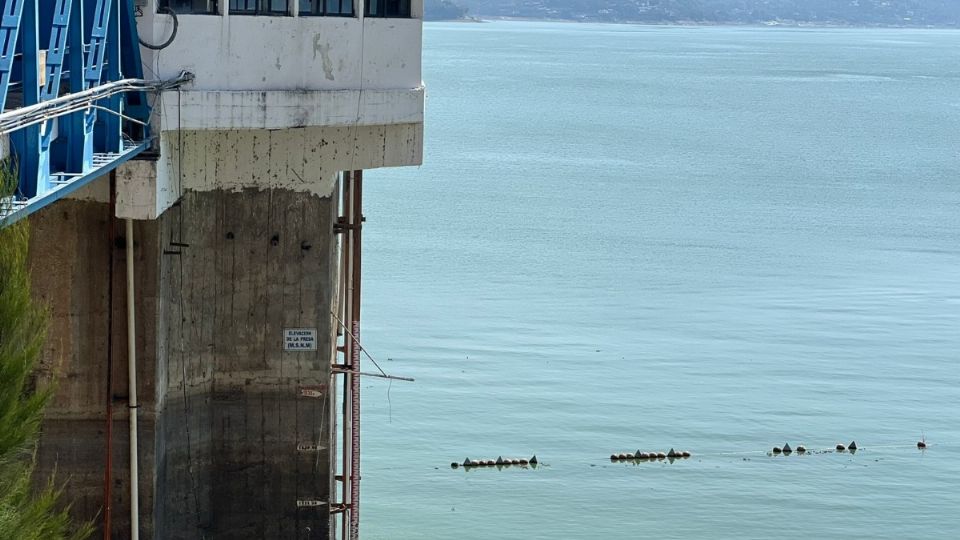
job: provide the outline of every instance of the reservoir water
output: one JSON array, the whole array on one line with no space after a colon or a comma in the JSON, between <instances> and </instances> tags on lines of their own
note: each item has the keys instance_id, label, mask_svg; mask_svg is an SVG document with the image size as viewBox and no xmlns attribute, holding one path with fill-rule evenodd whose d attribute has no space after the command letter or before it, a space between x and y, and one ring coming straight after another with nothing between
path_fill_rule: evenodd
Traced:
<instances>
[{"instance_id":1,"label":"reservoir water","mask_svg":"<svg viewBox=\"0 0 960 540\"><path fill-rule=\"evenodd\" d=\"M960 32L935 30L722 28L500 22L485 24L426 24L423 74L428 86L426 161L422 168L369 172L365 186L363 343L388 372L416 378L416 383L364 380L362 531L368 539L435 539L954 538L960 528ZM693 451L691 460L635 464L610 463L610 453L673 448ZM450 461L535 455L539 468L451 470ZM765 452L784 443L822 449L855 439L859 452L771 457ZM914 445L924 435L931 446L923 453Z\"/></svg>"}]
</instances>

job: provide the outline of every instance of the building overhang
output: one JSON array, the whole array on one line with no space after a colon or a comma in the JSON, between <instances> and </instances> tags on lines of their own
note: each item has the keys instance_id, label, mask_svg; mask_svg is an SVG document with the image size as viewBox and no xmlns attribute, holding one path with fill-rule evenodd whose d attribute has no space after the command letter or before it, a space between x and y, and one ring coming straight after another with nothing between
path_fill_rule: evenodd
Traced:
<instances>
[{"instance_id":1,"label":"building overhang","mask_svg":"<svg viewBox=\"0 0 960 540\"><path fill-rule=\"evenodd\" d=\"M423 122L425 90L423 84L414 88L398 89L332 90L187 90L164 92L159 108L161 116L160 131L201 130L284 129L317 126L331 127L418 124Z\"/></svg>"}]
</instances>

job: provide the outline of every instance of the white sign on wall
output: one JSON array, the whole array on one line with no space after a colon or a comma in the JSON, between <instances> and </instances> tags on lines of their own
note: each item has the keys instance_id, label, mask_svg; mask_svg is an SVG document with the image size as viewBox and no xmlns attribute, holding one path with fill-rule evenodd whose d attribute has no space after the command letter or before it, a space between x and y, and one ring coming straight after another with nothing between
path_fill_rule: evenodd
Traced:
<instances>
[{"instance_id":1,"label":"white sign on wall","mask_svg":"<svg viewBox=\"0 0 960 540\"><path fill-rule=\"evenodd\" d=\"M300 388L300 394L302 397L315 398L320 398L324 397L325 385L317 385L315 386L305 386Z\"/></svg>"},{"instance_id":2,"label":"white sign on wall","mask_svg":"<svg viewBox=\"0 0 960 540\"><path fill-rule=\"evenodd\" d=\"M284 328L284 351L317 351L317 328Z\"/></svg>"}]
</instances>

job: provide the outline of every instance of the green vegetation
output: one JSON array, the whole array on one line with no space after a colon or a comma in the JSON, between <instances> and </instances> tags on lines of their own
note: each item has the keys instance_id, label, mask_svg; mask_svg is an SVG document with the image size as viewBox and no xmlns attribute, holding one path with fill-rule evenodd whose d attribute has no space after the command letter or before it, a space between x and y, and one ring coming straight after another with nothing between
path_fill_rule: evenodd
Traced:
<instances>
[{"instance_id":1,"label":"green vegetation","mask_svg":"<svg viewBox=\"0 0 960 540\"><path fill-rule=\"evenodd\" d=\"M73 531L67 511L58 504L61 492L51 481L38 493L32 489L31 479L35 464L35 449L44 407L51 395L51 389L34 390L31 375L39 359L47 325L47 312L32 300L27 265L28 241L28 224L25 220L0 228L0 540L45 540L86 538L93 531L88 524ZM4 201L13 190L15 175L8 166L0 166L0 200Z\"/></svg>"},{"instance_id":2,"label":"green vegetation","mask_svg":"<svg viewBox=\"0 0 960 540\"><path fill-rule=\"evenodd\" d=\"M506 17L522 17L592 21L666 23L670 22L755 24L764 23L882 26L960 26L960 3L956 0L521 0L455 0L479 16Z\"/></svg>"}]
</instances>

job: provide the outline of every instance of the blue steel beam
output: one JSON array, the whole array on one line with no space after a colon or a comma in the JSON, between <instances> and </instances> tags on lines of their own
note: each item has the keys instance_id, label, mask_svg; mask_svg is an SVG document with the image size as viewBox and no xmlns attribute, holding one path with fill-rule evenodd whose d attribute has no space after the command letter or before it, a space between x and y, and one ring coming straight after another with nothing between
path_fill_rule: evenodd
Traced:
<instances>
[{"instance_id":1,"label":"blue steel beam","mask_svg":"<svg viewBox=\"0 0 960 540\"><path fill-rule=\"evenodd\" d=\"M49 170L45 155L41 152L40 135L40 125L32 125L11 134L11 144L17 153L20 178L18 193L19 197L29 199L49 190L49 173L42 175L41 170ZM20 48L22 59L20 66L21 89L23 98L23 106L35 105L40 102L39 61L39 12L38 0L28 0L21 18L20 41Z\"/></svg>"},{"instance_id":2,"label":"blue steel beam","mask_svg":"<svg viewBox=\"0 0 960 540\"><path fill-rule=\"evenodd\" d=\"M70 104L70 96L122 79L143 79L133 0L5 0L0 29L0 104L5 103L8 93L16 93L18 106L29 106L52 100ZM19 170L19 183L11 206L0 210L0 226L25 216L65 196L150 147L149 133L145 127L123 120L126 116L145 123L151 118L143 86L124 93L106 93L107 97L80 111L56 113L51 107L34 107L20 114L10 111L26 127L13 127L9 134L15 163ZM40 63L40 41L48 46L45 65ZM67 95L60 96L66 78Z\"/></svg>"},{"instance_id":3,"label":"blue steel beam","mask_svg":"<svg viewBox=\"0 0 960 540\"><path fill-rule=\"evenodd\" d=\"M104 59L106 55L106 42L108 37L110 12L113 2L112 0L96 0L94 15L91 23L90 38L84 69L84 90L99 85L102 77ZM94 134L97 117L97 109L89 109L84 113L83 134L83 161L84 173L93 165L93 155L95 151L95 139Z\"/></svg>"},{"instance_id":4,"label":"blue steel beam","mask_svg":"<svg viewBox=\"0 0 960 540\"><path fill-rule=\"evenodd\" d=\"M45 65L46 79L41 95L41 100L47 100L57 97L59 93L69 31L73 4L78 0L56 0Z\"/></svg>"},{"instance_id":5,"label":"blue steel beam","mask_svg":"<svg viewBox=\"0 0 960 540\"><path fill-rule=\"evenodd\" d=\"M98 121L101 127L96 132L95 147L97 152L119 152L122 144L120 114L122 110L122 96L117 94L103 101L98 104L113 112L98 115ZM108 81L118 80L122 78L120 70L121 62L121 57L118 20L119 8L113 4L118 4L118 0L105 0L108 6L113 6L113 9L107 8L107 36L103 44L102 78L104 75ZM91 109L90 113L96 113L96 109Z\"/></svg>"},{"instance_id":6,"label":"blue steel beam","mask_svg":"<svg viewBox=\"0 0 960 540\"><path fill-rule=\"evenodd\" d=\"M4 110L13 70L15 54L24 5L28 0L5 0L2 18L0 22L0 111Z\"/></svg>"},{"instance_id":7,"label":"blue steel beam","mask_svg":"<svg viewBox=\"0 0 960 540\"><path fill-rule=\"evenodd\" d=\"M125 147L119 154L100 154L96 156L99 166L89 172L71 176L67 175L56 175L52 181L51 190L30 199L14 201L6 214L0 213L0 227L5 226L27 216L72 193L96 179L112 171L150 147L150 141L143 141L138 144Z\"/></svg>"},{"instance_id":8,"label":"blue steel beam","mask_svg":"<svg viewBox=\"0 0 960 540\"><path fill-rule=\"evenodd\" d=\"M53 18L50 27L49 44L46 57L46 65L42 67L45 73L45 82L40 92L40 100L44 101L58 97L59 93L71 17L71 8L76 0L56 0L52 14L47 15ZM40 134L40 156L37 173L38 183L46 183L48 190L51 170L51 145L55 132L59 126L56 119L41 123Z\"/></svg>"},{"instance_id":9,"label":"blue steel beam","mask_svg":"<svg viewBox=\"0 0 960 540\"><path fill-rule=\"evenodd\" d=\"M120 11L118 19L120 27L121 73L121 78L135 78L142 79L144 74L137 30L134 0L120 0ZM147 124L150 119L150 108L147 102L146 92L131 92L124 95L124 114ZM150 135L145 125L143 130L136 130L144 139Z\"/></svg>"}]
</instances>

